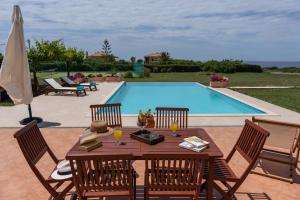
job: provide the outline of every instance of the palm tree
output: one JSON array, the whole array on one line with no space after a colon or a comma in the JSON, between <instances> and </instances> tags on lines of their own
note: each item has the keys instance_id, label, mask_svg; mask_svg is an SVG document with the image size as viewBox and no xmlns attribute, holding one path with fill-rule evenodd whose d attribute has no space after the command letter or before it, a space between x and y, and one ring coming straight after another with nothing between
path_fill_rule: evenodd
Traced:
<instances>
[{"instance_id":1,"label":"palm tree","mask_svg":"<svg viewBox=\"0 0 300 200\"><path fill-rule=\"evenodd\" d=\"M170 59L170 55L169 52L161 52L161 62L162 64L166 64Z\"/></svg>"}]
</instances>

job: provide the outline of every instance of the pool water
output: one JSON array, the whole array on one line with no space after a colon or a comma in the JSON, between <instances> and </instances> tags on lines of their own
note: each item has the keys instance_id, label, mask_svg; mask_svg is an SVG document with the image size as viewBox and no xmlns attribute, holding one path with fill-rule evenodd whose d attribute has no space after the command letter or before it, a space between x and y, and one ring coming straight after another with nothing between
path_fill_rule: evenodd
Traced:
<instances>
[{"instance_id":1,"label":"pool water","mask_svg":"<svg viewBox=\"0 0 300 200\"><path fill-rule=\"evenodd\" d=\"M154 112L156 107L186 107L190 109L190 114L264 114L266 113L255 108L209 88L200 84L192 82L188 83L176 83L170 82L166 83L160 82L152 82L148 83L124 83L112 96L106 103L122 103L122 114L138 114L139 110L145 111L150 108Z\"/></svg>"}]
</instances>

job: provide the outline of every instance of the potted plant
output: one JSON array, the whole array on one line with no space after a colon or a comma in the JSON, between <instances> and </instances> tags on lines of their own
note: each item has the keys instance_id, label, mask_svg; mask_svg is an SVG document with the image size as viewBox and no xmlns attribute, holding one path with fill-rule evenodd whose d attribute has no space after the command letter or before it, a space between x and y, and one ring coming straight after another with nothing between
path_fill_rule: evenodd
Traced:
<instances>
[{"instance_id":1,"label":"potted plant","mask_svg":"<svg viewBox=\"0 0 300 200\"><path fill-rule=\"evenodd\" d=\"M151 109L149 109L145 112L142 112L142 110L139 111L138 119L137 124L138 126L148 128L153 128L155 127L155 123L154 116L151 111Z\"/></svg>"},{"instance_id":2,"label":"potted plant","mask_svg":"<svg viewBox=\"0 0 300 200\"><path fill-rule=\"evenodd\" d=\"M224 88L228 87L229 81L228 77L222 76L220 76L220 77L214 74L210 77L210 81L209 86L215 88Z\"/></svg>"}]
</instances>

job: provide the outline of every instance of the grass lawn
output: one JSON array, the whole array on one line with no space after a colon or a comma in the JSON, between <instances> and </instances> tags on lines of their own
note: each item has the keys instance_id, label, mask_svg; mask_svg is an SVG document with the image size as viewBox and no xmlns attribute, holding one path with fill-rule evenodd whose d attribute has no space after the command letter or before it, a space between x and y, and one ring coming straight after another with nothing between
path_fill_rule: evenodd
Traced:
<instances>
[{"instance_id":1,"label":"grass lawn","mask_svg":"<svg viewBox=\"0 0 300 200\"><path fill-rule=\"evenodd\" d=\"M264 73L243 73L225 74L225 76L229 77L230 81L230 86L300 86L300 75L284 74L275 74L266 72ZM132 82L152 82L150 81L157 82L191 82L189 81L195 82L199 82L203 84L207 85L210 76L208 73L200 72L187 72L183 73L151 73L151 77L141 78L130 78L125 81Z\"/></svg>"},{"instance_id":2,"label":"grass lawn","mask_svg":"<svg viewBox=\"0 0 300 200\"><path fill-rule=\"evenodd\" d=\"M300 88L292 88L288 89L236 89L234 90L245 94L271 103L297 112L300 112Z\"/></svg>"}]
</instances>

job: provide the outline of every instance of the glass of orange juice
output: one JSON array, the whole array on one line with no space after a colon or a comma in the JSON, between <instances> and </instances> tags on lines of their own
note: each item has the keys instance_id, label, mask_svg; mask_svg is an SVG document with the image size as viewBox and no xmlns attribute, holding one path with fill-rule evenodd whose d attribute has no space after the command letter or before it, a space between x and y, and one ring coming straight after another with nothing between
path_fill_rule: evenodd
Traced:
<instances>
[{"instance_id":1,"label":"glass of orange juice","mask_svg":"<svg viewBox=\"0 0 300 200\"><path fill-rule=\"evenodd\" d=\"M119 145L123 144L122 143L121 141L122 135L122 131L121 127L118 127L114 128L114 132L113 130L115 141L116 139L116 144Z\"/></svg>"},{"instance_id":2,"label":"glass of orange juice","mask_svg":"<svg viewBox=\"0 0 300 200\"><path fill-rule=\"evenodd\" d=\"M177 121L176 120L172 120L170 125L170 129L172 132L172 136L174 137L178 137L177 133L176 133L178 126Z\"/></svg>"}]
</instances>

